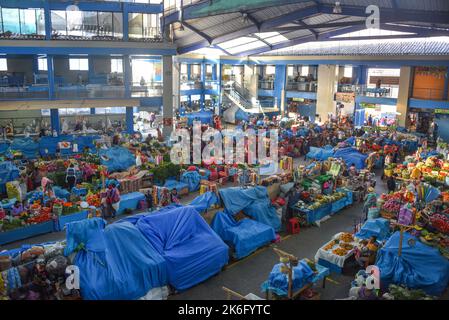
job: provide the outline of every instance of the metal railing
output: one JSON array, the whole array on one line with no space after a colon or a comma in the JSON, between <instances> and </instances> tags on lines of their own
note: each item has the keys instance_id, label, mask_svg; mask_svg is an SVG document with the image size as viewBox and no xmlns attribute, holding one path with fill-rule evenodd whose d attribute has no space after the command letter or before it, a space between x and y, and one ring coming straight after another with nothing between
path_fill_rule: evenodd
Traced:
<instances>
[{"instance_id":1,"label":"metal railing","mask_svg":"<svg viewBox=\"0 0 449 320\"><path fill-rule=\"evenodd\" d=\"M203 82L195 80L195 81L190 80L188 81L182 81L180 85L180 89L183 90L188 90L203 89Z\"/></svg>"},{"instance_id":2,"label":"metal railing","mask_svg":"<svg viewBox=\"0 0 449 320\"><path fill-rule=\"evenodd\" d=\"M272 80L260 80L258 83L258 88L262 90L274 90L274 81Z\"/></svg>"},{"instance_id":3,"label":"metal railing","mask_svg":"<svg viewBox=\"0 0 449 320\"><path fill-rule=\"evenodd\" d=\"M356 91L356 95L360 96L375 97L382 97L393 98L393 89L392 87L384 86L379 88L373 87L369 87L366 85L357 85L359 86L355 86Z\"/></svg>"},{"instance_id":4,"label":"metal railing","mask_svg":"<svg viewBox=\"0 0 449 320\"><path fill-rule=\"evenodd\" d=\"M0 86L0 100L5 99L5 100L20 99L49 99L49 90L48 85L39 85L37 86Z\"/></svg>"},{"instance_id":5,"label":"metal railing","mask_svg":"<svg viewBox=\"0 0 449 320\"><path fill-rule=\"evenodd\" d=\"M77 85L57 86L54 91L56 99L75 98L125 98L125 86L121 85L114 85L92 84L87 84L85 85Z\"/></svg>"},{"instance_id":6,"label":"metal railing","mask_svg":"<svg viewBox=\"0 0 449 320\"><path fill-rule=\"evenodd\" d=\"M248 89L243 87L240 83L236 82L234 82L233 85L234 90L235 90L244 98L248 100L249 100L253 97Z\"/></svg>"},{"instance_id":7,"label":"metal railing","mask_svg":"<svg viewBox=\"0 0 449 320\"><path fill-rule=\"evenodd\" d=\"M151 81L153 82L146 83L142 85L139 83L135 82L131 84L131 97L146 97L161 96L163 92L163 86L162 81Z\"/></svg>"},{"instance_id":8,"label":"metal railing","mask_svg":"<svg viewBox=\"0 0 449 320\"><path fill-rule=\"evenodd\" d=\"M338 84L338 87L337 92L346 93L352 93L356 92L356 86L351 84Z\"/></svg>"},{"instance_id":9,"label":"metal railing","mask_svg":"<svg viewBox=\"0 0 449 320\"><path fill-rule=\"evenodd\" d=\"M286 90L290 91L307 92L316 92L317 90L317 83L316 81L304 82L300 82L289 81L286 85Z\"/></svg>"}]
</instances>

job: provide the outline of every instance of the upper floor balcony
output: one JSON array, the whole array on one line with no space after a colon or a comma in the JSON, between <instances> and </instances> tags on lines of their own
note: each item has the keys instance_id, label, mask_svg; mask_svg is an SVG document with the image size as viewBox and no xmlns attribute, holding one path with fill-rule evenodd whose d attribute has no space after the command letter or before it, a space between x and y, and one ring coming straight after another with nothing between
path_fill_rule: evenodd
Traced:
<instances>
[{"instance_id":1,"label":"upper floor balcony","mask_svg":"<svg viewBox=\"0 0 449 320\"><path fill-rule=\"evenodd\" d=\"M286 90L289 91L308 92L316 92L317 90L317 81L313 80L311 81L288 81L286 85Z\"/></svg>"}]
</instances>

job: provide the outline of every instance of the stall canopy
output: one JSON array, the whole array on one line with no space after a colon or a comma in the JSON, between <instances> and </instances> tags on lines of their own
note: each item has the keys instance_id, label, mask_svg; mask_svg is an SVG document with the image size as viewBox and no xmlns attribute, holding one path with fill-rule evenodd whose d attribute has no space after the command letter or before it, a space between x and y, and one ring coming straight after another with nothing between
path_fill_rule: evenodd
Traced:
<instances>
[{"instance_id":1,"label":"stall canopy","mask_svg":"<svg viewBox=\"0 0 449 320\"><path fill-rule=\"evenodd\" d=\"M235 252L234 256L239 259L249 255L260 247L272 242L276 236L273 228L264 224L251 219L244 219L237 222L232 216L219 210L216 214L211 224L212 229L229 245L233 247Z\"/></svg>"},{"instance_id":2,"label":"stall canopy","mask_svg":"<svg viewBox=\"0 0 449 320\"><path fill-rule=\"evenodd\" d=\"M396 231L378 253L376 264L380 268L381 284L386 285L391 283L398 284L402 284L413 289L421 289L430 295L441 295L449 284L449 261L441 255L438 249L425 245L416 238L408 233L403 233L402 254L398 256L400 233Z\"/></svg>"},{"instance_id":3,"label":"stall canopy","mask_svg":"<svg viewBox=\"0 0 449 320\"><path fill-rule=\"evenodd\" d=\"M186 114L188 125L193 125L193 121L201 121L202 124L207 124L212 125L213 123L213 115L214 115L212 111L206 111L202 110L197 112L191 113Z\"/></svg>"},{"instance_id":4,"label":"stall canopy","mask_svg":"<svg viewBox=\"0 0 449 320\"><path fill-rule=\"evenodd\" d=\"M365 160L366 160L368 156L359 152L357 149L350 147L346 148L337 149L333 156L335 158L339 158L343 159L348 167L352 165L354 163L355 165L358 170L365 168Z\"/></svg>"},{"instance_id":5,"label":"stall canopy","mask_svg":"<svg viewBox=\"0 0 449 320\"><path fill-rule=\"evenodd\" d=\"M76 252L75 263L80 271L80 287L83 298L89 300L120 300L137 299L143 296L153 288L161 287L167 285L167 266L162 256L154 249L150 243L139 231L135 226L128 222L111 224L105 228L105 220L98 218L93 218L67 224L67 245L65 249L65 256Z\"/></svg>"},{"instance_id":6,"label":"stall canopy","mask_svg":"<svg viewBox=\"0 0 449 320\"><path fill-rule=\"evenodd\" d=\"M120 171L124 171L131 167L131 166L135 165L136 161L135 156L126 148L119 146L114 146L107 149L100 149L99 154L100 154L101 164L107 166L109 172Z\"/></svg>"},{"instance_id":7,"label":"stall canopy","mask_svg":"<svg viewBox=\"0 0 449 320\"><path fill-rule=\"evenodd\" d=\"M189 206L168 206L156 212L134 216L123 220L131 222L137 227L156 250L165 260L167 264L168 276L169 284L179 291L185 290L207 279L213 275L219 273L222 267L228 263L229 253L229 248L210 227L207 223L193 207Z\"/></svg>"},{"instance_id":8,"label":"stall canopy","mask_svg":"<svg viewBox=\"0 0 449 320\"><path fill-rule=\"evenodd\" d=\"M276 231L280 230L281 224L280 219L277 215L275 208L272 205L268 195L266 187L260 186L252 188L247 188L233 187L219 190L220 195L224 205L226 213L233 215L241 211L255 220L272 227Z\"/></svg>"},{"instance_id":9,"label":"stall canopy","mask_svg":"<svg viewBox=\"0 0 449 320\"><path fill-rule=\"evenodd\" d=\"M382 241L388 238L390 231L390 224L389 220L382 218L375 219L371 219L366 221L358 233L355 234L356 237L360 239L368 239L374 236L380 241Z\"/></svg>"}]
</instances>

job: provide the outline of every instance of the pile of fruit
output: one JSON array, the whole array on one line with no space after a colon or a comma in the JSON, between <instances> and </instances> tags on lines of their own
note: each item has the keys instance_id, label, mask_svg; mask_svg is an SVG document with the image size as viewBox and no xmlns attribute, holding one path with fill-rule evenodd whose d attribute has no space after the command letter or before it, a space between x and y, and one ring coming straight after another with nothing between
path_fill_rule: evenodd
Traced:
<instances>
[{"instance_id":1,"label":"pile of fruit","mask_svg":"<svg viewBox=\"0 0 449 320\"><path fill-rule=\"evenodd\" d=\"M335 249L331 252L334 254L340 256L345 256L347 253L349 251L343 248L340 247Z\"/></svg>"},{"instance_id":2,"label":"pile of fruit","mask_svg":"<svg viewBox=\"0 0 449 320\"><path fill-rule=\"evenodd\" d=\"M443 214L435 214L430 217L430 222L432 226L440 232L447 234L449 234L449 217Z\"/></svg>"},{"instance_id":3,"label":"pile of fruit","mask_svg":"<svg viewBox=\"0 0 449 320\"><path fill-rule=\"evenodd\" d=\"M100 207L101 203L100 195L98 193L94 194L91 193L87 195L86 199L87 203L91 206Z\"/></svg>"},{"instance_id":4,"label":"pile of fruit","mask_svg":"<svg viewBox=\"0 0 449 320\"><path fill-rule=\"evenodd\" d=\"M327 244L323 249L327 251L331 250L337 243L335 240L333 240Z\"/></svg>"},{"instance_id":5,"label":"pile of fruit","mask_svg":"<svg viewBox=\"0 0 449 320\"><path fill-rule=\"evenodd\" d=\"M354 241L354 238L352 234L348 233L342 233L339 238L342 241L348 243L350 243Z\"/></svg>"},{"instance_id":6,"label":"pile of fruit","mask_svg":"<svg viewBox=\"0 0 449 320\"><path fill-rule=\"evenodd\" d=\"M386 211L390 213L396 213L400 211L401 205L399 201L395 199L390 199L383 204L382 209L382 210Z\"/></svg>"},{"instance_id":7,"label":"pile of fruit","mask_svg":"<svg viewBox=\"0 0 449 320\"><path fill-rule=\"evenodd\" d=\"M350 251L348 250L352 250L354 247L354 246L348 243L340 243L339 246L344 249Z\"/></svg>"}]
</instances>

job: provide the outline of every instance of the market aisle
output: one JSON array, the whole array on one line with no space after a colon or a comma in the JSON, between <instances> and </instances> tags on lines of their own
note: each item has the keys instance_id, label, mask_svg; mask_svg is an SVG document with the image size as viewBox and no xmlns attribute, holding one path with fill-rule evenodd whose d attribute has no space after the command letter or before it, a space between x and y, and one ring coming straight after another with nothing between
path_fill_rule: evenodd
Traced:
<instances>
[{"instance_id":1,"label":"market aisle","mask_svg":"<svg viewBox=\"0 0 449 320\"><path fill-rule=\"evenodd\" d=\"M169 297L169 299L183 299L187 300L192 299L225 299L226 295L221 288L224 286L237 292L244 295L251 293L261 296L260 286L267 278L274 264L279 263L279 258L271 248L271 246L262 248L252 255L242 260L230 265L222 272L199 285L179 294ZM354 205L341 211L322 223L320 227L303 228L299 234L287 236L276 246L285 251L293 254L300 258L308 258L313 260L318 249L333 236L337 233L343 231L349 232L353 231L355 222L362 218L362 203L355 203ZM340 275L333 273L332 272L324 290L320 289L322 299L341 299L347 297L353 277ZM380 194L386 190L385 184L380 179L380 171L376 173L376 191Z\"/></svg>"}]
</instances>

